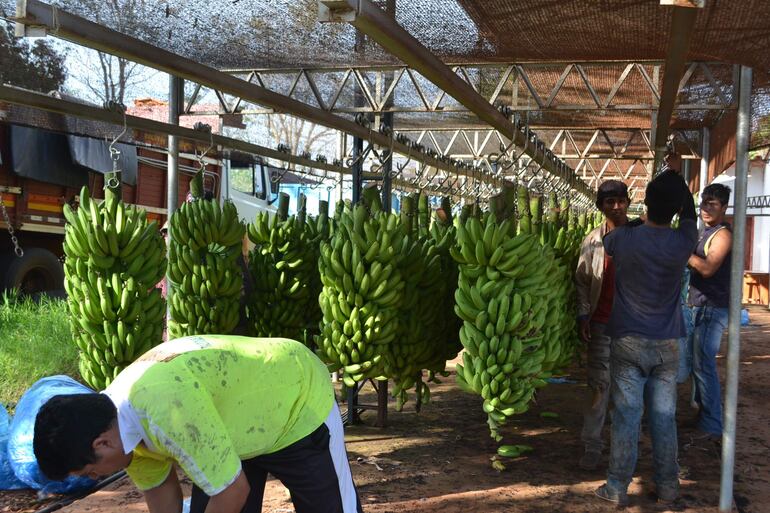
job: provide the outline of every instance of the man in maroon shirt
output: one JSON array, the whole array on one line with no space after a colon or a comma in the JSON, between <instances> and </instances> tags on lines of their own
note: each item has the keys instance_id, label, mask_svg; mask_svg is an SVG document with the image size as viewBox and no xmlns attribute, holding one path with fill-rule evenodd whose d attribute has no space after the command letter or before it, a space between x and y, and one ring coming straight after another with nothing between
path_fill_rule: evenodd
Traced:
<instances>
[{"instance_id":1,"label":"man in maroon shirt","mask_svg":"<svg viewBox=\"0 0 770 513\"><path fill-rule=\"evenodd\" d=\"M587 235L582 244L580 257L575 277L578 303L578 321L580 338L587 344L588 370L588 384L591 391L590 401L584 412L584 423L581 438L585 446L585 452L579 463L581 468L592 471L598 467L604 445L602 434L608 404L610 379L610 338L604 334L612 310L615 279L615 269L610 256L605 254L602 238L615 228L626 223L629 199L626 185L621 181L609 180L602 183L597 192L597 206L605 216L605 222Z\"/></svg>"}]
</instances>

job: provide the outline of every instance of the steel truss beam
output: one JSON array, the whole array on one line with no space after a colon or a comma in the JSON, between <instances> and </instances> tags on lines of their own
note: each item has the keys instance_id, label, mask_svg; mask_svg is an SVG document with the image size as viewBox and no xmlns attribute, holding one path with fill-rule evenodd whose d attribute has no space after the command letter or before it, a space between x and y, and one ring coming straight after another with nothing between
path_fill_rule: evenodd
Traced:
<instances>
[{"instance_id":1,"label":"steel truss beam","mask_svg":"<svg viewBox=\"0 0 770 513\"><path fill-rule=\"evenodd\" d=\"M615 179L627 181L633 175L645 175L650 174L646 167L654 157L650 142L648 130L624 130L602 129L597 130L563 129L556 132L549 145L549 149L560 158L577 161L575 168L592 188L598 185L597 179ZM490 129L482 130L472 129L438 130L420 130L400 131L400 133L407 133L425 146L458 159L478 162L493 173L494 167L491 162L496 159L501 149L505 147L503 139L497 131ZM679 155L685 159L699 159L698 140L692 140L692 134L684 131L674 131L680 147L684 146L688 150ZM548 133L543 138L548 139Z\"/></svg>"},{"instance_id":2,"label":"steel truss beam","mask_svg":"<svg viewBox=\"0 0 770 513\"><path fill-rule=\"evenodd\" d=\"M766 195L762 196L755 196L747 198L747 208L752 209L759 209L770 208L770 195Z\"/></svg>"},{"instance_id":3,"label":"steel truss beam","mask_svg":"<svg viewBox=\"0 0 770 513\"><path fill-rule=\"evenodd\" d=\"M240 140L141 117L125 115L125 124L129 129L164 135L173 135L208 146L212 142L218 146L278 160L294 166L301 166L307 168L291 170L324 179L335 179L328 174L333 173L340 177L352 175L349 168L317 161ZM0 101L26 106L70 116L122 126L124 122L124 117L113 111L77 102L55 98L47 95L15 87L0 85ZM408 191L419 190L426 190L438 195L442 194L469 199L475 199L474 195L466 194L450 187L401 178L395 178L392 183L395 188Z\"/></svg>"},{"instance_id":4,"label":"steel truss beam","mask_svg":"<svg viewBox=\"0 0 770 513\"><path fill-rule=\"evenodd\" d=\"M392 54L419 72L448 95L452 97L478 116L481 120L505 135L542 169L572 187L580 191L588 190L584 182L576 177L574 172L545 148L527 128L523 130L520 124L514 124L486 100L468 81L463 79L412 36L391 17L368 0L319 0L319 17L322 21L335 22L348 22L361 32L366 34Z\"/></svg>"},{"instance_id":5,"label":"steel truss beam","mask_svg":"<svg viewBox=\"0 0 770 513\"><path fill-rule=\"evenodd\" d=\"M26 0L22 5L26 10L10 21L46 30L51 34L74 43L119 56L238 98L242 100L265 106L277 112L282 112L359 137L374 144L411 157L429 166L479 181L494 187L501 186L501 178L480 171L454 165L449 160L418 151L406 142L397 141L394 137L374 131L369 127L335 115L321 109L279 94L257 84L248 82L185 58L67 12L37 0ZM591 196L594 192L578 183L578 192Z\"/></svg>"},{"instance_id":6,"label":"steel truss beam","mask_svg":"<svg viewBox=\"0 0 770 513\"><path fill-rule=\"evenodd\" d=\"M455 74L468 83L492 105L504 104L513 111L525 113L654 111L661 108L661 88L653 78L664 65L664 61L628 61L624 62L512 63L477 63L448 65ZM390 112L413 113L461 113L470 111L465 106L452 100L445 91L435 88L418 72L407 66L352 66L339 67L227 70L232 74L286 96L296 98L305 93L303 100L331 113L377 113ZM707 98L696 98L686 103L675 103L672 111L719 111L736 109L736 91L732 66L724 63L695 61L687 64L677 92L704 87L695 78L703 78L714 93ZM198 89L186 106L186 113L213 114L220 113L267 114L272 110L244 106L241 98L227 99L218 93L218 111L204 111ZM597 81L590 78L594 72L611 73L615 67L617 71L612 87L603 95ZM631 101L625 93L633 80L644 85L641 91L634 91L635 96L646 96L647 101ZM356 106L347 100L357 91L365 98L365 106ZM729 68L729 80L717 81L715 72ZM548 81L545 89L534 85L536 77ZM572 75L577 76L582 87L577 87L568 79ZM540 74L560 68L560 73ZM384 73L392 74L393 79L384 79ZM417 98L416 102L405 101L408 97ZM570 102L561 99L570 94Z\"/></svg>"},{"instance_id":7,"label":"steel truss beam","mask_svg":"<svg viewBox=\"0 0 770 513\"><path fill-rule=\"evenodd\" d=\"M683 7L677 6L673 8L663 80L659 109L656 114L653 144L655 157L653 172L657 171L664 157L671 118L678 93L681 88L681 83L685 78L686 58L690 45L699 8L704 6Z\"/></svg>"}]
</instances>

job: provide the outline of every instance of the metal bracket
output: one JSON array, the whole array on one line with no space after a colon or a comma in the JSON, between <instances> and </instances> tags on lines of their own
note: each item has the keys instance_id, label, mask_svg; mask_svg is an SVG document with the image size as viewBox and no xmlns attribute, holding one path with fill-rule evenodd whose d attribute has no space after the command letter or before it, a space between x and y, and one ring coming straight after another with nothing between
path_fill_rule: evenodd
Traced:
<instances>
[{"instance_id":1,"label":"metal bracket","mask_svg":"<svg viewBox=\"0 0 770 513\"><path fill-rule=\"evenodd\" d=\"M354 9L347 0L318 0L318 21L322 23L334 23L343 22L352 23L357 17L359 10L359 2L356 0L356 5Z\"/></svg>"},{"instance_id":2,"label":"metal bracket","mask_svg":"<svg viewBox=\"0 0 770 513\"><path fill-rule=\"evenodd\" d=\"M16 15L14 18L15 24L14 35L17 37L47 37L47 28L44 26L34 25L27 17L27 0L16 0Z\"/></svg>"}]
</instances>

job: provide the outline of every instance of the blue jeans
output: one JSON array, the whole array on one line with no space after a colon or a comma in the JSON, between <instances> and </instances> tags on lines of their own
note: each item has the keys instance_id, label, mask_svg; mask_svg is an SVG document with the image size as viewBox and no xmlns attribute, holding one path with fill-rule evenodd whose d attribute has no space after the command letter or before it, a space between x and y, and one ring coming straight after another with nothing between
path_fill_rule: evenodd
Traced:
<instances>
[{"instance_id":1,"label":"blue jeans","mask_svg":"<svg viewBox=\"0 0 770 513\"><path fill-rule=\"evenodd\" d=\"M694 323L692 307L683 303L682 308L683 319L686 332L686 336L679 339L679 365L677 375L677 383L685 383L692 372L693 349L692 351L693 322Z\"/></svg>"},{"instance_id":2,"label":"blue jeans","mask_svg":"<svg viewBox=\"0 0 770 513\"><path fill-rule=\"evenodd\" d=\"M722 336L728 321L728 309L705 306L693 308L694 327L693 332L693 372L696 389L696 400L700 405L698 428L704 432L719 436L722 434L722 411L720 383L716 365L716 356L720 348Z\"/></svg>"},{"instance_id":3,"label":"blue jeans","mask_svg":"<svg viewBox=\"0 0 770 513\"><path fill-rule=\"evenodd\" d=\"M677 495L679 486L677 454L678 450L675 418L677 397L676 380L678 364L678 339L655 340L636 336L627 336L612 340L610 369L611 373L611 398L613 405L611 447L607 485L614 491L624 495L632 479L636 464L641 417L646 403L653 446L653 456L655 472L654 479L659 494Z\"/></svg>"}]
</instances>

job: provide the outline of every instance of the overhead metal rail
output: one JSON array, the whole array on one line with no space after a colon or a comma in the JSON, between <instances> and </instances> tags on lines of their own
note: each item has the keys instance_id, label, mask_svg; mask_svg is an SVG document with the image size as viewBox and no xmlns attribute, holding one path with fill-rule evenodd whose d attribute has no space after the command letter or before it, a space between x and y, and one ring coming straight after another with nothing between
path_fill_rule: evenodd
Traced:
<instances>
[{"instance_id":1,"label":"overhead metal rail","mask_svg":"<svg viewBox=\"0 0 770 513\"><path fill-rule=\"evenodd\" d=\"M386 133L381 133L363 125L271 91L264 87L246 81L162 49L67 12L49 4L35 0L18 1L16 16L10 20L39 30L43 29L51 35L91 48L116 55L190 81L270 108L277 112L287 113L352 135L411 158L431 167L498 187L502 185L501 178L476 169L455 165L447 157L427 154L406 141L399 140ZM576 191L591 198L595 193L582 183L577 183Z\"/></svg>"},{"instance_id":2,"label":"overhead metal rail","mask_svg":"<svg viewBox=\"0 0 770 513\"><path fill-rule=\"evenodd\" d=\"M577 190L585 193L590 190L584 182L575 176L574 172L551 152L529 132L528 128L523 130L494 107L467 82L462 79L428 49L383 11L368 0L319 0L319 17L322 21L335 22L348 22L361 32L366 34L393 55L419 72L448 95L454 98L484 121L508 138L537 164L550 174L557 177Z\"/></svg>"},{"instance_id":3,"label":"overhead metal rail","mask_svg":"<svg viewBox=\"0 0 770 513\"><path fill-rule=\"evenodd\" d=\"M671 24L669 33L668 46L659 107L656 117L653 131L655 135L653 140L655 156L653 172L658 170L666 152L666 144L669 132L669 127L675 103L685 71L686 59L694 31L696 19L700 9L704 7L703 0L696 2L691 2L687 8L679 5L673 7Z\"/></svg>"},{"instance_id":4,"label":"overhead metal rail","mask_svg":"<svg viewBox=\"0 0 770 513\"><path fill-rule=\"evenodd\" d=\"M448 64L451 71L469 83L491 104L503 103L513 111L524 113L542 113L652 111L661 108L661 91L657 77L665 61L599 62L541 62ZM324 110L334 113L459 113L470 112L467 107L452 100L445 91L428 86L417 70L408 66L351 66L339 67L233 69L225 71L289 97L297 97L302 89L312 96L311 100ZM674 103L673 112L735 110L737 93L733 70L719 82L716 77L726 74L724 68L735 68L735 65L716 62L694 61L688 63L679 84L679 92L689 87L703 88L703 84L695 83L696 77L704 78L713 94L706 98L693 98L687 103ZM196 107L202 99L198 86L185 106L185 113L215 114L220 113L267 114L272 110L244 106L241 97L227 101L222 94L217 94L220 110L206 111ZM606 94L591 75L600 71L603 76L615 70L616 77ZM418 101L407 104L396 98L398 89L412 92ZM363 106L355 106L344 101L359 90L367 103ZM482 74L491 81L485 91L479 90L477 78ZM626 93L631 81L644 86L630 98ZM550 125L532 121L530 128L546 128ZM582 87L567 85L575 75ZM534 85L546 80L546 87ZM386 73L392 75L393 79L384 79ZM372 84L384 84L381 90ZM542 73L559 69L559 73ZM638 97L645 97L648 101L638 101Z\"/></svg>"},{"instance_id":5,"label":"overhead metal rail","mask_svg":"<svg viewBox=\"0 0 770 513\"><path fill-rule=\"evenodd\" d=\"M295 170L317 178L334 179L328 173L346 176L352 174L349 168L290 154L274 149L240 140L141 117L125 115L125 125L131 129L165 135L171 135L207 145L213 142L222 147L278 160L292 165L325 171L322 175L300 170ZM0 101L26 106L70 116L113 124L121 127L124 123L124 116L114 111L77 102L57 98L32 91L11 86L0 85ZM427 190L438 195L445 194L449 196L475 199L475 195L451 187L416 183L407 179L393 178L393 187L404 190Z\"/></svg>"}]
</instances>

